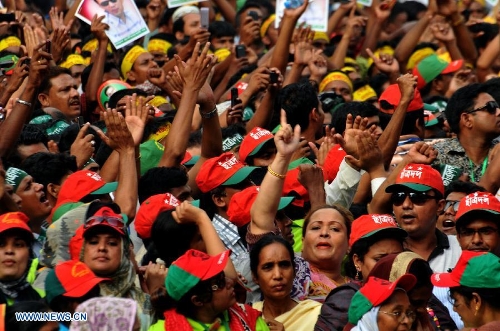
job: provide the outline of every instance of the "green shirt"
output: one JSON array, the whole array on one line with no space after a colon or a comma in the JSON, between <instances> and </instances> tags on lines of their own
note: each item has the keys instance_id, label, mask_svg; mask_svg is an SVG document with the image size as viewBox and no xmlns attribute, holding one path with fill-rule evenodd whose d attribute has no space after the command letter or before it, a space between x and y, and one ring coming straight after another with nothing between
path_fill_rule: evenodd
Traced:
<instances>
[{"instance_id":1,"label":"green shirt","mask_svg":"<svg viewBox=\"0 0 500 331\"><path fill-rule=\"evenodd\" d=\"M188 323L191 325L193 331L202 331L209 330L212 324L206 324L187 318ZM269 331L269 328L266 323L262 318L263 317L258 317L256 324L256 331ZM164 331L164 320L159 320L158 322L152 325L149 329L149 331ZM221 323L221 326L216 331L230 331L228 327L226 329L225 325L229 325L229 316L227 311L223 313L223 315L226 323Z\"/></svg>"}]
</instances>

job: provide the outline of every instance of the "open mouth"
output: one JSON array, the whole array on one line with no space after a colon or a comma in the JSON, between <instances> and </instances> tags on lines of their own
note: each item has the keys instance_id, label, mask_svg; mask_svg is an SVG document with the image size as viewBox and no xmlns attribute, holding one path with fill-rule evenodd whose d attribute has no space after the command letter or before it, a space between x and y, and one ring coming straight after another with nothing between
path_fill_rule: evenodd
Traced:
<instances>
[{"instance_id":1,"label":"open mouth","mask_svg":"<svg viewBox=\"0 0 500 331\"><path fill-rule=\"evenodd\" d=\"M442 228L454 228L455 226L455 222L451 220L443 220L442 226L444 227Z\"/></svg>"},{"instance_id":2,"label":"open mouth","mask_svg":"<svg viewBox=\"0 0 500 331\"><path fill-rule=\"evenodd\" d=\"M80 101L78 100L74 100L70 102L70 106L80 106Z\"/></svg>"},{"instance_id":3,"label":"open mouth","mask_svg":"<svg viewBox=\"0 0 500 331\"><path fill-rule=\"evenodd\" d=\"M48 204L49 202L47 198L46 197L45 193L42 193L42 194L39 200L42 204Z\"/></svg>"},{"instance_id":4,"label":"open mouth","mask_svg":"<svg viewBox=\"0 0 500 331\"><path fill-rule=\"evenodd\" d=\"M332 247L330 244L323 242L318 244L315 246L319 249L328 249Z\"/></svg>"}]
</instances>

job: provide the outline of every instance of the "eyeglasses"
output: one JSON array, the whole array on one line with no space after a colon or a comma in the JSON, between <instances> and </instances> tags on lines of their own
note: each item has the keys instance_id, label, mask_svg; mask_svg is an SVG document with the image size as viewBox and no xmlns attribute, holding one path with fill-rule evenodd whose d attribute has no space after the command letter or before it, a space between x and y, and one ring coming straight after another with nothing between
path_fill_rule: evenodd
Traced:
<instances>
[{"instance_id":1,"label":"eyeglasses","mask_svg":"<svg viewBox=\"0 0 500 331\"><path fill-rule=\"evenodd\" d=\"M416 318L416 314L415 312L411 310L404 312L400 311L392 312L388 312L379 310L380 313L384 313L384 314L392 316L397 319L399 323L402 323L404 321L405 317L409 319L410 323L412 323Z\"/></svg>"},{"instance_id":2,"label":"eyeglasses","mask_svg":"<svg viewBox=\"0 0 500 331\"><path fill-rule=\"evenodd\" d=\"M100 6L105 7L107 7L108 6L110 2L115 3L119 0L104 0L106 1L102 1L100 4Z\"/></svg>"},{"instance_id":3,"label":"eyeglasses","mask_svg":"<svg viewBox=\"0 0 500 331\"><path fill-rule=\"evenodd\" d=\"M486 110L488 113L492 114L496 114L496 112L499 107L499 105L494 101L490 101L485 104L485 105L475 109L465 112L468 114L473 113L479 111Z\"/></svg>"},{"instance_id":4,"label":"eyeglasses","mask_svg":"<svg viewBox=\"0 0 500 331\"><path fill-rule=\"evenodd\" d=\"M408 196L413 204L419 205L422 205L426 203L426 201L431 200L435 200L438 198L435 196L431 196L429 195L424 192L396 192L392 194L391 198L393 205L398 206L402 205L406 199Z\"/></svg>"},{"instance_id":5,"label":"eyeglasses","mask_svg":"<svg viewBox=\"0 0 500 331\"><path fill-rule=\"evenodd\" d=\"M459 231L459 235L463 237L471 237L475 236L476 233L480 235L481 237L486 236L490 236L496 233L498 233L498 229L497 228L489 227L482 227L482 228L475 230L477 229L468 228L464 228Z\"/></svg>"},{"instance_id":6,"label":"eyeglasses","mask_svg":"<svg viewBox=\"0 0 500 331\"><path fill-rule=\"evenodd\" d=\"M459 205L460 201L452 200L446 200L444 208L444 212L445 211L451 207L452 205L453 207L454 212L457 212L458 210Z\"/></svg>"},{"instance_id":7,"label":"eyeglasses","mask_svg":"<svg viewBox=\"0 0 500 331\"><path fill-rule=\"evenodd\" d=\"M224 275L222 272L220 276L214 280L214 282L211 286L211 290L215 292L216 291L222 290L226 287L229 282L230 284L232 280Z\"/></svg>"},{"instance_id":8,"label":"eyeglasses","mask_svg":"<svg viewBox=\"0 0 500 331\"><path fill-rule=\"evenodd\" d=\"M86 229L94 225L105 223L106 223L111 226L122 229L125 229L125 224L122 219L115 217L109 217L95 216L86 220L84 225L84 229Z\"/></svg>"}]
</instances>

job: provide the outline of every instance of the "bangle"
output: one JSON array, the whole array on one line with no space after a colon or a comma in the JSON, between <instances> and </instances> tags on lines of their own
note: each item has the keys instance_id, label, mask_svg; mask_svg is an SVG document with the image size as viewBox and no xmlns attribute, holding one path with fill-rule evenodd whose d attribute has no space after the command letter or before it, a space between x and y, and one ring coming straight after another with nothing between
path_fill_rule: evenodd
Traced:
<instances>
[{"instance_id":1,"label":"bangle","mask_svg":"<svg viewBox=\"0 0 500 331\"><path fill-rule=\"evenodd\" d=\"M286 177L286 173L285 175L276 173L275 170L274 172L270 166L267 167L268 171L271 175L280 179L285 179Z\"/></svg>"},{"instance_id":2,"label":"bangle","mask_svg":"<svg viewBox=\"0 0 500 331\"><path fill-rule=\"evenodd\" d=\"M452 27L456 27L465 22L464 18L462 17L464 16L460 16L460 18L453 22L452 23Z\"/></svg>"},{"instance_id":3,"label":"bangle","mask_svg":"<svg viewBox=\"0 0 500 331\"><path fill-rule=\"evenodd\" d=\"M217 107L215 106L213 110L207 113L202 112L200 107L200 114L202 118L208 119L212 118L217 115Z\"/></svg>"},{"instance_id":4,"label":"bangle","mask_svg":"<svg viewBox=\"0 0 500 331\"><path fill-rule=\"evenodd\" d=\"M139 160L141 159L141 153L139 153L139 155L134 159Z\"/></svg>"},{"instance_id":5,"label":"bangle","mask_svg":"<svg viewBox=\"0 0 500 331\"><path fill-rule=\"evenodd\" d=\"M25 101L21 99L17 99L16 102L17 103L30 107L32 107L32 104L29 102Z\"/></svg>"}]
</instances>

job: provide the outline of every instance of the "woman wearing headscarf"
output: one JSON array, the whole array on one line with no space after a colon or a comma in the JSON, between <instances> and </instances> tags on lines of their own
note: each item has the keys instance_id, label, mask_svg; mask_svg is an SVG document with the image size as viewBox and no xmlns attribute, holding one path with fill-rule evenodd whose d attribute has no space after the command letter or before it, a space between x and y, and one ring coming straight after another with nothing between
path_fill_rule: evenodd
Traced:
<instances>
[{"instance_id":1,"label":"woman wearing headscarf","mask_svg":"<svg viewBox=\"0 0 500 331\"><path fill-rule=\"evenodd\" d=\"M137 314L137 301L129 299L110 297L100 297L85 301L76 308L75 312L88 314L86 321L73 321L70 326L70 331L140 331L140 321Z\"/></svg>"}]
</instances>

